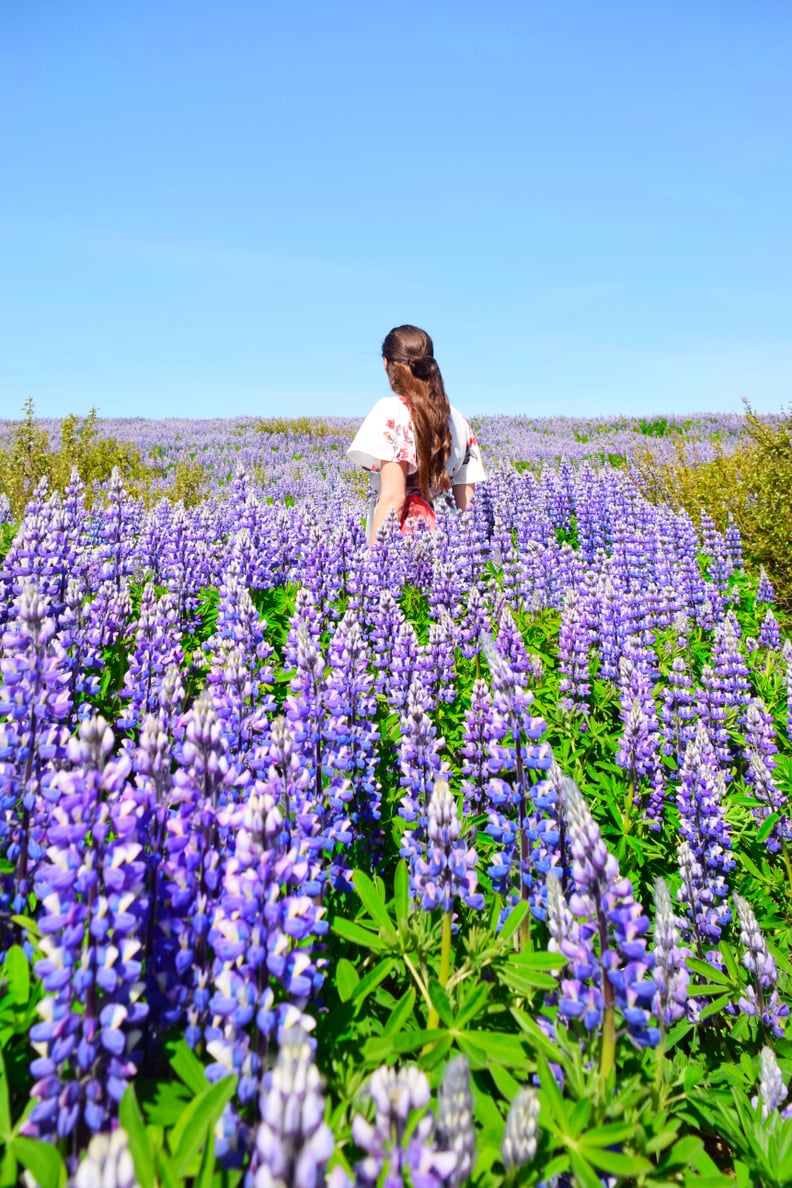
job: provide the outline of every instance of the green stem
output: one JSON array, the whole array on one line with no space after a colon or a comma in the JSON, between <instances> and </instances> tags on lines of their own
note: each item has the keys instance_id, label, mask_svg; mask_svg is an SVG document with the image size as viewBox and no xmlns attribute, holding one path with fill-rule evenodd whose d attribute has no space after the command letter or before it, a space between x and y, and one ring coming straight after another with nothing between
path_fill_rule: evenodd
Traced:
<instances>
[{"instance_id":1,"label":"green stem","mask_svg":"<svg viewBox=\"0 0 792 1188\"><path fill-rule=\"evenodd\" d=\"M607 1078L613 1067L615 1055L615 1010L613 1006L609 1006L604 1010L600 1071L603 1081Z\"/></svg>"},{"instance_id":2,"label":"green stem","mask_svg":"<svg viewBox=\"0 0 792 1188\"><path fill-rule=\"evenodd\" d=\"M661 1093L663 1084L664 1076L665 1042L665 1034L661 1031L661 1038L655 1050L656 1060L656 1070L654 1087L655 1101L655 1108L660 1109Z\"/></svg>"},{"instance_id":3,"label":"green stem","mask_svg":"<svg viewBox=\"0 0 792 1188\"><path fill-rule=\"evenodd\" d=\"M790 895L792 895L792 861L791 863L788 847L786 841L782 841L782 851L783 859L785 864L790 891Z\"/></svg>"},{"instance_id":4,"label":"green stem","mask_svg":"<svg viewBox=\"0 0 792 1188\"><path fill-rule=\"evenodd\" d=\"M423 997L431 1011L433 1009L430 997L425 983L421 976L414 966L409 956L405 953L403 958L407 967L410 971Z\"/></svg>"},{"instance_id":5,"label":"green stem","mask_svg":"<svg viewBox=\"0 0 792 1188\"><path fill-rule=\"evenodd\" d=\"M449 979L451 951L451 914L447 911L443 916L439 984L444 990ZM439 1016L436 1010L432 1005L427 1022L427 1029L431 1030L437 1027L439 1020Z\"/></svg>"}]
</instances>

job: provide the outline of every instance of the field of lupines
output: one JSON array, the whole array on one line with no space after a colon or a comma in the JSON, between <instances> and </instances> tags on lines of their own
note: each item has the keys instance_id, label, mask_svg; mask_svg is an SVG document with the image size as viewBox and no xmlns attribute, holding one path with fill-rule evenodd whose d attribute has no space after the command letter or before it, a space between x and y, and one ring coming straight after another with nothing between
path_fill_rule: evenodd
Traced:
<instances>
[{"instance_id":1,"label":"field of lupines","mask_svg":"<svg viewBox=\"0 0 792 1188\"><path fill-rule=\"evenodd\" d=\"M129 436L162 469L151 499L130 495L118 474L88 493L76 476L61 496L39 484L19 525L6 524L0 582L0 1184L222 1188L485 1185L777 1185L792 1184L790 927L792 923L792 650L767 577L746 572L739 533L646 502L623 466L632 434L666 443L665 429L557 422L543 451L540 424L502 418L478 424L491 474L467 515L443 519L438 534L386 535L370 553L364 545L360 481L344 462L347 423L326 421L322 433L244 424L240 432L128 422ZM155 497L181 463L200 461L206 488L192 506ZM681 427L705 452L710 434L737 437L737 422Z\"/></svg>"}]
</instances>

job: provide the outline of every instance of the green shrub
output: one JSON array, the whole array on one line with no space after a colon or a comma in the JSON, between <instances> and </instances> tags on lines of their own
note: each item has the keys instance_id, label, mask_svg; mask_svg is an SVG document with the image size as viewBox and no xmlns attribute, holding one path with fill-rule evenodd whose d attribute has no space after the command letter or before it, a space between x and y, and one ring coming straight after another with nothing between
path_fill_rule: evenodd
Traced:
<instances>
[{"instance_id":1,"label":"green shrub","mask_svg":"<svg viewBox=\"0 0 792 1188\"><path fill-rule=\"evenodd\" d=\"M302 416L294 418L280 417L259 419L254 425L255 432L274 434L302 434L314 437L336 436L349 434L346 429L330 426L324 421Z\"/></svg>"},{"instance_id":2,"label":"green shrub","mask_svg":"<svg viewBox=\"0 0 792 1188\"><path fill-rule=\"evenodd\" d=\"M167 492L168 497L176 501L182 501L185 507L192 507L198 504L205 496L207 485L207 475L201 463L192 459L190 461L177 463L174 472L173 484Z\"/></svg>"},{"instance_id":3,"label":"green shrub","mask_svg":"<svg viewBox=\"0 0 792 1188\"><path fill-rule=\"evenodd\" d=\"M36 423L32 397L24 405L24 416L5 447L0 446L0 492L8 495L13 518L18 520L41 477L46 477L51 489L62 491L69 482L74 467L87 487L86 496L90 504L93 483L105 481L117 466L128 488L140 494L148 488L152 473L145 464L136 446L100 434L97 428L97 413L94 408L82 419L71 413L61 424L61 439L58 448L51 445L48 433Z\"/></svg>"},{"instance_id":4,"label":"green shrub","mask_svg":"<svg viewBox=\"0 0 792 1188\"><path fill-rule=\"evenodd\" d=\"M755 567L764 566L775 588L779 604L787 610L792 609L792 411L777 424L767 424L746 404L744 440L727 455L716 441L714 458L703 461L697 458L682 441L675 442L675 452L671 460L656 458L648 448L633 455L634 467L643 493L654 502L667 502L688 512L697 523L702 511L707 511L722 532L732 515L740 531L747 560Z\"/></svg>"}]
</instances>

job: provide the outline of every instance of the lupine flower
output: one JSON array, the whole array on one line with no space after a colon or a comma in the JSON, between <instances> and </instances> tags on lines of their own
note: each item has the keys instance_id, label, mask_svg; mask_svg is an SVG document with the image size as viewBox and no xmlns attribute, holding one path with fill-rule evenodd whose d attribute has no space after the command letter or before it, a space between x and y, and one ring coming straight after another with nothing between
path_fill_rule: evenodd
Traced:
<instances>
[{"instance_id":1,"label":"lupine flower","mask_svg":"<svg viewBox=\"0 0 792 1188\"><path fill-rule=\"evenodd\" d=\"M763 566L760 569L760 575L756 593L756 601L771 604L775 602L774 590L772 585Z\"/></svg>"},{"instance_id":2,"label":"lupine flower","mask_svg":"<svg viewBox=\"0 0 792 1188\"><path fill-rule=\"evenodd\" d=\"M678 894L679 901L686 906L699 957L704 957L704 941L719 941L724 925L731 919L727 901L728 887L726 877L734 865L731 841L723 804L725 786L710 739L703 724L699 723L694 741L688 744L677 790L677 803L680 814L680 833L687 848L683 853L680 846L680 866L684 858L683 882Z\"/></svg>"},{"instance_id":3,"label":"lupine flower","mask_svg":"<svg viewBox=\"0 0 792 1188\"><path fill-rule=\"evenodd\" d=\"M327 812L324 833L327 847L333 854L329 873L334 882L351 886L350 846L355 838L359 841L365 863L374 864L383 844L379 821L381 813L381 793L376 771L378 731L374 721L376 702L373 690L374 680L369 671L369 652L361 626L353 611L348 610L339 624L330 643L328 655L330 667L326 676L324 696L325 717L323 727L326 770L331 777L326 793Z\"/></svg>"},{"instance_id":4,"label":"lupine flower","mask_svg":"<svg viewBox=\"0 0 792 1188\"><path fill-rule=\"evenodd\" d=\"M589 712L588 697L590 693L590 665L589 654L593 636L585 606L577 592L571 589L566 596L560 625L558 666L561 677L559 690L563 695L559 705L570 714L577 712L584 720Z\"/></svg>"},{"instance_id":5,"label":"lupine flower","mask_svg":"<svg viewBox=\"0 0 792 1188\"><path fill-rule=\"evenodd\" d=\"M736 710L739 716L743 716L750 694L750 682L748 669L740 649L740 628L733 612L729 612L723 622L715 630L712 658L713 678L713 687L722 694L724 704L727 708Z\"/></svg>"},{"instance_id":6,"label":"lupine flower","mask_svg":"<svg viewBox=\"0 0 792 1188\"><path fill-rule=\"evenodd\" d=\"M438 779L435 783L427 812L427 829L426 858L416 857L413 868L415 889L424 910L430 911L439 907L446 913L452 913L455 899L459 898L471 908L482 910L484 906L484 896L476 891L477 877L475 872L477 857L475 849L467 848L462 838L456 803L445 779Z\"/></svg>"},{"instance_id":7,"label":"lupine flower","mask_svg":"<svg viewBox=\"0 0 792 1188\"><path fill-rule=\"evenodd\" d=\"M245 1183L248 1188L315 1188L321 1182L334 1145L332 1132L324 1120L324 1101L320 1076L313 1060L313 1050L307 1034L299 1025L281 1031L277 1061L261 1093L260 1108L261 1120L255 1136L255 1148Z\"/></svg>"},{"instance_id":8,"label":"lupine flower","mask_svg":"<svg viewBox=\"0 0 792 1188\"><path fill-rule=\"evenodd\" d=\"M417 673L418 666L419 646L415 629L410 621L406 620L398 625L391 658L391 665L388 685L385 691L392 709L402 711L407 707L411 688Z\"/></svg>"},{"instance_id":9,"label":"lupine flower","mask_svg":"<svg viewBox=\"0 0 792 1188\"><path fill-rule=\"evenodd\" d=\"M438 1093L437 1138L439 1148L454 1152L457 1160L455 1170L447 1181L451 1188L456 1188L465 1182L472 1172L476 1149L476 1137L474 1125L474 1103L470 1080L470 1070L465 1056L459 1056L446 1065Z\"/></svg>"},{"instance_id":10,"label":"lupine flower","mask_svg":"<svg viewBox=\"0 0 792 1188\"><path fill-rule=\"evenodd\" d=\"M789 830L789 819L783 817L786 800L776 783L773 774L777 764L776 756L778 752L773 721L760 698L752 698L749 702L745 717L745 757L747 764L745 781L750 786L759 805L753 811L756 821L761 822L773 813L782 814L782 820L776 823L766 841L768 851L777 852L781 847L781 839Z\"/></svg>"},{"instance_id":11,"label":"lupine flower","mask_svg":"<svg viewBox=\"0 0 792 1188\"><path fill-rule=\"evenodd\" d=\"M654 958L653 979L657 988L652 1010L663 1031L686 1014L689 976L686 964L687 951L681 944L680 931L666 883L663 879L658 877L655 883L655 907Z\"/></svg>"},{"instance_id":12,"label":"lupine flower","mask_svg":"<svg viewBox=\"0 0 792 1188\"><path fill-rule=\"evenodd\" d=\"M537 1150L539 1106L538 1094L533 1088L523 1087L516 1095L509 1110L506 1121L502 1146L502 1159L507 1171L526 1166L534 1159Z\"/></svg>"},{"instance_id":13,"label":"lupine flower","mask_svg":"<svg viewBox=\"0 0 792 1188\"><path fill-rule=\"evenodd\" d=\"M430 1098L429 1086L425 1074L413 1065L400 1069L381 1067L371 1077L368 1084L368 1093L374 1105L375 1115L373 1124L359 1114L353 1119L352 1132L355 1143L366 1155L355 1167L357 1186L364 1188L401 1188L406 1181L425 1188L440 1188L453 1176L457 1165L456 1151L439 1149L434 1142L434 1121L431 1112L426 1111ZM416 1124L411 1126L412 1114L423 1111Z\"/></svg>"},{"instance_id":14,"label":"lupine flower","mask_svg":"<svg viewBox=\"0 0 792 1188\"><path fill-rule=\"evenodd\" d=\"M486 789L491 808L487 831L504 848L494 859L490 871L496 890L510 894L516 872L520 896L529 900L536 915L544 915L544 878L554 861L559 829L554 815L555 792L545 778L531 782L530 772L548 772L552 761L552 753L547 743L540 741L545 731L545 721L530 714L534 696L518 682L511 667L487 636L482 642L492 676L493 710L488 727L491 776Z\"/></svg>"},{"instance_id":15,"label":"lupine flower","mask_svg":"<svg viewBox=\"0 0 792 1188\"><path fill-rule=\"evenodd\" d=\"M770 651L778 651L781 647L781 635L778 623L771 609L768 608L763 619L758 639L759 645L764 648Z\"/></svg>"},{"instance_id":16,"label":"lupine flower","mask_svg":"<svg viewBox=\"0 0 792 1188\"><path fill-rule=\"evenodd\" d=\"M402 736L399 750L401 772L400 785L404 790L398 812L412 827L403 833L400 854L412 863L422 850L426 835L428 805L435 782L447 769L447 764L439 758L444 740L437 737L436 730L425 710L427 699L421 682L416 679L410 687L407 709L401 719Z\"/></svg>"},{"instance_id":17,"label":"lupine flower","mask_svg":"<svg viewBox=\"0 0 792 1188\"><path fill-rule=\"evenodd\" d=\"M108 1133L99 1133L91 1136L86 1152L80 1163L70 1184L70 1188L139 1188L132 1156L129 1149L128 1137L124 1129L120 1126Z\"/></svg>"},{"instance_id":18,"label":"lupine flower","mask_svg":"<svg viewBox=\"0 0 792 1188\"><path fill-rule=\"evenodd\" d=\"M491 695L485 681L477 678L472 687L469 706L465 713L463 738L460 750L461 761L462 787L465 796L464 810L467 815L481 809L487 783L489 779L489 757L487 751L488 741L493 735L491 719L493 711Z\"/></svg>"},{"instance_id":19,"label":"lupine flower","mask_svg":"<svg viewBox=\"0 0 792 1188\"><path fill-rule=\"evenodd\" d=\"M158 709L160 682L169 667L180 667L183 659L180 637L177 606L170 592L157 599L153 585L150 581L144 588L135 635L135 641L120 697L129 703L117 723L120 728L131 729L139 724L146 715L156 713Z\"/></svg>"},{"instance_id":20,"label":"lupine flower","mask_svg":"<svg viewBox=\"0 0 792 1188\"><path fill-rule=\"evenodd\" d=\"M780 1001L777 989L777 971L774 959L769 951L750 904L739 895L733 896L740 927L740 940L744 947L743 964L753 977L754 986L746 988L746 994L738 1000L740 1008L749 1016L758 1016L778 1037L783 1038L784 1033L781 1021L790 1015L789 1005Z\"/></svg>"},{"instance_id":21,"label":"lupine flower","mask_svg":"<svg viewBox=\"0 0 792 1188\"><path fill-rule=\"evenodd\" d=\"M448 612L443 608L440 621L429 623L429 635L427 644L421 648L418 666L422 679L433 702L440 701L452 704L456 697L456 684L454 630L454 624Z\"/></svg>"},{"instance_id":22,"label":"lupine flower","mask_svg":"<svg viewBox=\"0 0 792 1188\"><path fill-rule=\"evenodd\" d=\"M687 745L695 737L696 700L692 682L683 657L677 655L672 662L663 694L663 704L661 709L662 733L665 741L662 749L665 755L673 756L678 766L682 763Z\"/></svg>"},{"instance_id":23,"label":"lupine flower","mask_svg":"<svg viewBox=\"0 0 792 1188\"><path fill-rule=\"evenodd\" d=\"M779 1111L788 1097L788 1088L783 1080L783 1076L774 1053L770 1047L764 1046L760 1054L760 1078L758 1095L751 1100L755 1109L761 1101L763 1121L767 1121L770 1116ZM792 1116L792 1106L787 1106L781 1116L786 1119Z\"/></svg>"},{"instance_id":24,"label":"lupine flower","mask_svg":"<svg viewBox=\"0 0 792 1188\"><path fill-rule=\"evenodd\" d=\"M650 976L653 962L644 938L650 922L634 899L630 879L620 877L617 860L609 853L582 793L571 779L565 778L560 781L558 794L571 861L570 870L575 886L569 900L569 907L578 924L577 940L568 951L561 939L559 949L568 958L571 977L563 981L560 1013L567 1018L583 1016L586 1027L591 1030L603 1019L603 1013L617 1006L633 1039L642 1046L653 1046L658 1042L659 1032L650 1023L650 1011L656 987ZM592 987L597 993L591 998L589 991Z\"/></svg>"},{"instance_id":25,"label":"lupine flower","mask_svg":"<svg viewBox=\"0 0 792 1188\"><path fill-rule=\"evenodd\" d=\"M40 947L44 956L35 966L46 994L37 1007L42 1021L31 1028L30 1037L37 1056L31 1066L35 1081L31 1093L37 1101L25 1124L27 1133L44 1137L67 1137L81 1120L92 1132L108 1128L129 1080L137 1071L133 1055L149 1008L142 1000L140 925L145 913L141 845L135 840L136 818L134 801L119 796L129 773L128 759L111 760L114 736L102 717L84 721L78 737L68 743L72 768L59 771L51 784L57 795L48 829L47 859L37 871L36 893L43 906Z\"/></svg>"},{"instance_id":26,"label":"lupine flower","mask_svg":"<svg viewBox=\"0 0 792 1188\"><path fill-rule=\"evenodd\" d=\"M69 659L56 636L56 624L49 614L47 605L34 585L27 585L13 604L13 616L6 624L2 634L3 655L0 664L0 716L6 720L0 722L0 851L14 867L12 876L0 876L0 919L10 907L15 912L25 912L35 870L42 856L51 781L65 757L71 707ZM0 952L6 947L11 938L0 933Z\"/></svg>"}]
</instances>

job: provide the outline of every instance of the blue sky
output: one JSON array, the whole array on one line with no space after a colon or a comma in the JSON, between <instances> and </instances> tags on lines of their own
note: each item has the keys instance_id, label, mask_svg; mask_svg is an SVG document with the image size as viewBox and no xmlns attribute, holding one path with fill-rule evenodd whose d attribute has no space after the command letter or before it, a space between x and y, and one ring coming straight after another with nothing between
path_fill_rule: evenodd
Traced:
<instances>
[{"instance_id":1,"label":"blue sky","mask_svg":"<svg viewBox=\"0 0 792 1188\"><path fill-rule=\"evenodd\" d=\"M386 389L378 348L390 326L409 320L430 330L452 400L466 412L586 415L739 409L743 395L764 412L792 404L792 73L792 6L785 0L668 0L663 4L569 2L414 3L242 0L137 0L133 5L81 0L0 0L0 416L16 416L30 394L41 416L99 409L101 415L362 414Z\"/></svg>"}]
</instances>

